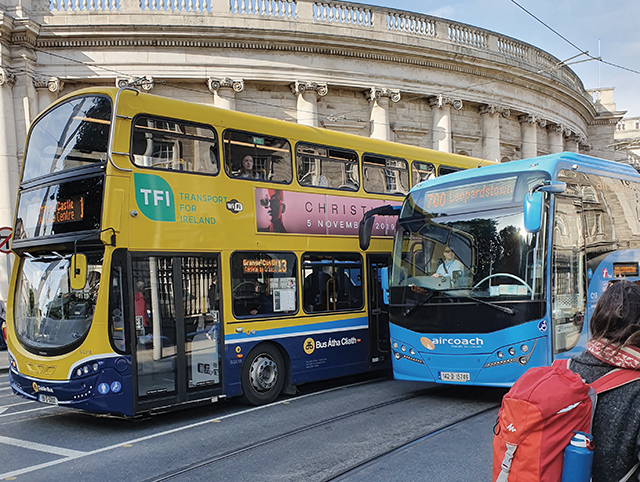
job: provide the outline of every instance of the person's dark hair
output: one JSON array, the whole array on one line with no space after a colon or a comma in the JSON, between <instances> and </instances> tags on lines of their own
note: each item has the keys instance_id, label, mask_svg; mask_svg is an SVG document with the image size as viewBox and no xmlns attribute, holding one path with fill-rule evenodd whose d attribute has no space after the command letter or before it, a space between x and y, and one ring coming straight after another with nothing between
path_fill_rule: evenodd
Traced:
<instances>
[{"instance_id":1,"label":"person's dark hair","mask_svg":"<svg viewBox=\"0 0 640 482\"><path fill-rule=\"evenodd\" d=\"M610 343L619 347L626 346L633 346L640 347L640 287L634 283L627 281L618 281L607 288L597 303L590 322L592 338L597 339L606 339Z\"/></svg>"}]
</instances>

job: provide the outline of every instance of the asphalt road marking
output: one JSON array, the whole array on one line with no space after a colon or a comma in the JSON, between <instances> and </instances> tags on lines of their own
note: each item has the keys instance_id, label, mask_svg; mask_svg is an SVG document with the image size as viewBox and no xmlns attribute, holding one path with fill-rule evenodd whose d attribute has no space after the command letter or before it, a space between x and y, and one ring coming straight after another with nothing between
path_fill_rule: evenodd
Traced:
<instances>
[{"instance_id":1,"label":"asphalt road marking","mask_svg":"<svg viewBox=\"0 0 640 482\"><path fill-rule=\"evenodd\" d=\"M70 457L77 457L86 454L84 452L43 444L2 436L0 436L0 443L43 452L54 454L69 458Z\"/></svg>"},{"instance_id":2,"label":"asphalt road marking","mask_svg":"<svg viewBox=\"0 0 640 482\"><path fill-rule=\"evenodd\" d=\"M75 451L69 450L70 454L63 458L13 471L2 474L0 474L0 480L4 480L10 477L15 477L39 470L45 468L72 461L79 458L95 455L116 449L119 449L126 445L133 444L149 440L205 425L214 422L219 422L223 420L244 415L248 413L269 408L275 406L283 404L283 401L277 401L270 404L251 408L219 417L212 418L183 426L134 439L122 442L109 446L86 452ZM344 388L343 386L305 395L297 396L294 400L299 400L305 398L332 392ZM0 442L5 438L8 440L15 440L4 437L0 437ZM34 410L40 410L50 408L49 406ZM0 418L14 413L1 415Z\"/></svg>"}]
</instances>

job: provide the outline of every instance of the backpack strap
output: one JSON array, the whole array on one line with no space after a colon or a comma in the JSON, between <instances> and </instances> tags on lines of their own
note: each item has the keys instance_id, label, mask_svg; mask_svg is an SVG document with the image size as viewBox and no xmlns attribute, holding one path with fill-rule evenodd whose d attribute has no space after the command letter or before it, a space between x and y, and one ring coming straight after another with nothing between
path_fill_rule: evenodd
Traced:
<instances>
[{"instance_id":1,"label":"backpack strap","mask_svg":"<svg viewBox=\"0 0 640 482\"><path fill-rule=\"evenodd\" d=\"M625 369L614 369L593 382L590 384L598 394L616 388L640 379L640 371Z\"/></svg>"}]
</instances>

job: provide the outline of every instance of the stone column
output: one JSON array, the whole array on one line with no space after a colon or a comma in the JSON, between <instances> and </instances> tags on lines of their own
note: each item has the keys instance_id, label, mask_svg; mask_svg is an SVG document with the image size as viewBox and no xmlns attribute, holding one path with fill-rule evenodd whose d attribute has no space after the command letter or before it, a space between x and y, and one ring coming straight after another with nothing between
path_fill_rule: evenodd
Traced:
<instances>
[{"instance_id":1,"label":"stone column","mask_svg":"<svg viewBox=\"0 0 640 482\"><path fill-rule=\"evenodd\" d=\"M229 110L236 110L235 97L236 93L242 92L244 89L244 79L233 80L228 77L220 80L211 77L207 79L207 83L209 90L214 94L214 106L217 107Z\"/></svg>"},{"instance_id":2,"label":"stone column","mask_svg":"<svg viewBox=\"0 0 640 482\"><path fill-rule=\"evenodd\" d=\"M537 157L538 153L537 130L538 123L542 127L546 126L546 120L543 120L531 114L519 116L519 120L521 124L521 137L522 141L521 150L523 159Z\"/></svg>"},{"instance_id":3,"label":"stone column","mask_svg":"<svg viewBox=\"0 0 640 482\"><path fill-rule=\"evenodd\" d=\"M559 153L564 151L563 137L564 127L559 124L552 124L547 127L549 141L549 145L550 153Z\"/></svg>"},{"instance_id":4,"label":"stone column","mask_svg":"<svg viewBox=\"0 0 640 482\"><path fill-rule=\"evenodd\" d=\"M510 115L510 109L493 104L485 104L478 107L481 115L483 159L500 162L501 158L500 139L500 116L507 119Z\"/></svg>"},{"instance_id":5,"label":"stone column","mask_svg":"<svg viewBox=\"0 0 640 482\"><path fill-rule=\"evenodd\" d=\"M456 99L446 98L441 94L428 100L429 104L432 109L433 117L433 126L432 131L433 133L432 148L443 152L453 152L451 122L451 106L456 110L461 110L463 105L461 100Z\"/></svg>"},{"instance_id":6,"label":"stone column","mask_svg":"<svg viewBox=\"0 0 640 482\"><path fill-rule=\"evenodd\" d=\"M291 89L293 93L297 98L297 122L300 124L315 127L319 126L317 111L317 103L318 97L322 97L328 94L328 88L327 84L318 84L314 82L301 82L297 81L291 84Z\"/></svg>"},{"instance_id":7,"label":"stone column","mask_svg":"<svg viewBox=\"0 0 640 482\"><path fill-rule=\"evenodd\" d=\"M16 81L16 76L7 69L0 67L0 228L13 227L14 221L14 212L19 179L17 149L17 143L15 125L15 115L13 93L13 87ZM7 300L9 278L14 255L0 253L0 298Z\"/></svg>"},{"instance_id":8,"label":"stone column","mask_svg":"<svg viewBox=\"0 0 640 482\"><path fill-rule=\"evenodd\" d=\"M571 130L572 129L565 128L564 133L564 143L566 151L578 153L579 151L579 135Z\"/></svg>"},{"instance_id":9,"label":"stone column","mask_svg":"<svg viewBox=\"0 0 640 482\"><path fill-rule=\"evenodd\" d=\"M399 91L385 88L381 89L373 87L371 89L364 92L365 96L370 103L371 107L370 118L371 129L370 136L372 138L391 141L391 133L389 117L389 108L390 102L396 103L400 101L401 96Z\"/></svg>"},{"instance_id":10,"label":"stone column","mask_svg":"<svg viewBox=\"0 0 640 482\"><path fill-rule=\"evenodd\" d=\"M65 84L58 77L52 77L48 78L33 79L33 84L36 89L38 102L38 113L42 112L58 99L58 95L62 90Z\"/></svg>"}]
</instances>

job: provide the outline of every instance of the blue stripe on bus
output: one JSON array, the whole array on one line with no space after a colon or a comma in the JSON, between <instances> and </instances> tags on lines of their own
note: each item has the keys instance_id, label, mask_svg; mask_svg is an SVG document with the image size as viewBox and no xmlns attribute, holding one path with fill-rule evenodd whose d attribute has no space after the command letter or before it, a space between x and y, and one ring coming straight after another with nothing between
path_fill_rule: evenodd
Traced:
<instances>
[{"instance_id":1,"label":"blue stripe on bus","mask_svg":"<svg viewBox=\"0 0 640 482\"><path fill-rule=\"evenodd\" d=\"M270 329L239 333L233 333L225 336L225 345L247 342L252 342L299 336L316 335L316 334L364 329L368 329L368 320L366 316L354 319L344 319L306 325L300 325Z\"/></svg>"}]
</instances>

